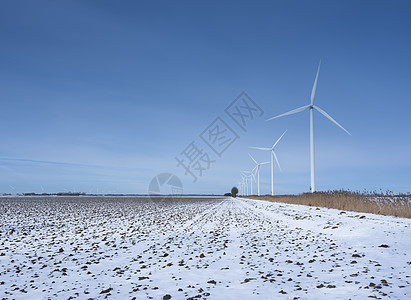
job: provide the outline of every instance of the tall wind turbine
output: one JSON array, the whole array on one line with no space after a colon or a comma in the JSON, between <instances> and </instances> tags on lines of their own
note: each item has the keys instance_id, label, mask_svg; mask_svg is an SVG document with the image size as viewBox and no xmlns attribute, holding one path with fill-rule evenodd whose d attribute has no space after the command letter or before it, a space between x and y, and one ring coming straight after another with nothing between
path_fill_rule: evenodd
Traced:
<instances>
[{"instance_id":1,"label":"tall wind turbine","mask_svg":"<svg viewBox=\"0 0 411 300\"><path fill-rule=\"evenodd\" d=\"M271 195L274 196L274 183L273 179L274 169L274 161L273 163L274 157L280 170L281 172L281 168L277 157L274 151L274 149L275 147L287 131L286 129L284 132L273 145L271 148L250 147L248 147L254 149L270 151L271 163Z\"/></svg>"},{"instance_id":2,"label":"tall wind turbine","mask_svg":"<svg viewBox=\"0 0 411 300\"><path fill-rule=\"evenodd\" d=\"M250 153L249 155L250 157L254 162L256 164L255 168L257 175L257 184L258 196L260 196L260 169L261 165L264 165L269 163L271 162L264 162L258 163L251 155Z\"/></svg>"},{"instance_id":3,"label":"tall wind turbine","mask_svg":"<svg viewBox=\"0 0 411 300\"><path fill-rule=\"evenodd\" d=\"M351 135L350 133L337 122L327 113L319 107L314 105L314 100L317 84L321 61L320 62L317 71L314 83L311 94L311 100L310 104L306 105L290 111L274 117L267 120L267 121L271 120L288 115L294 114L305 110L309 108L310 112L310 172L311 182L310 189L313 194L315 191L315 173L314 168L315 170L314 151L314 138L313 117L313 113L314 109L319 112L331 121L338 126L348 134Z\"/></svg>"}]
</instances>

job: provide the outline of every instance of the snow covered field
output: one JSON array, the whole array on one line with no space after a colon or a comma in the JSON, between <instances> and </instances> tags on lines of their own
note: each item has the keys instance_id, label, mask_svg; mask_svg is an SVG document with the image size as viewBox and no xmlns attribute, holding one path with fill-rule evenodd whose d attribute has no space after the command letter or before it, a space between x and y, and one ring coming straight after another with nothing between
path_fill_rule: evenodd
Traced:
<instances>
[{"instance_id":1,"label":"snow covered field","mask_svg":"<svg viewBox=\"0 0 411 300\"><path fill-rule=\"evenodd\" d=\"M160 200L126 197L33 197L29 198L0 198L0 299L98 299L102 298L123 299L170 299L204 298L211 299L352 299L378 298L411 299L411 220L398 218L252 200L224 198L189 198Z\"/></svg>"}]
</instances>

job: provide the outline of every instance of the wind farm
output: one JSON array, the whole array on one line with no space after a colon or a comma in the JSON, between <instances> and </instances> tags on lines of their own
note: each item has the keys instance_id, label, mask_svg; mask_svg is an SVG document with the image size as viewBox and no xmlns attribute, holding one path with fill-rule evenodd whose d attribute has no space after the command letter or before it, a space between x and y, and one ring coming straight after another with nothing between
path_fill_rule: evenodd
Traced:
<instances>
[{"instance_id":1,"label":"wind farm","mask_svg":"<svg viewBox=\"0 0 411 300\"><path fill-rule=\"evenodd\" d=\"M308 109L310 118L309 125L309 148L310 170L310 188L309 192L314 193L316 192L315 183L315 156L314 133L314 110L318 111L322 115L332 122L349 135L351 136L351 133L349 132L341 125L336 121L325 111L318 106L314 105L314 101L317 87L321 64L320 60L315 77L313 86L311 92L310 103L301 107L292 110L270 118L265 121L271 121L275 119L294 114L302 112ZM284 132L273 145L271 148L255 147L250 147L248 148L266 151L270 151L271 165L271 196L274 196L274 165L273 160L275 159L276 162L280 171L282 171L276 154L274 149L278 143L287 131L286 129ZM254 159L255 158L251 157L253 161L257 164L249 173L253 174L253 172L258 170L258 181L259 183L259 171L260 167ZM260 185L258 182L258 195L256 196L260 196ZM243 185L247 185L248 181L246 183L244 180L240 182ZM252 182L250 179L250 185Z\"/></svg>"}]
</instances>

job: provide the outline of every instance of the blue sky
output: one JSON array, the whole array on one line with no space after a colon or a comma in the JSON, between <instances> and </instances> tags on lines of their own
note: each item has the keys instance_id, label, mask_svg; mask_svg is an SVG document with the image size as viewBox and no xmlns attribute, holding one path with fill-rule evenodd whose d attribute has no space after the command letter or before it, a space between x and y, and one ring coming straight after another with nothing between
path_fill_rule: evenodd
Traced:
<instances>
[{"instance_id":1,"label":"blue sky","mask_svg":"<svg viewBox=\"0 0 411 300\"><path fill-rule=\"evenodd\" d=\"M315 113L316 190L341 189L391 190L397 192L411 192L411 87L411 20L411 4L406 1L132 1L0 1L0 98L1 104L0 193L70 191L132 193L146 193L150 181L157 173L170 172L181 178L186 193L224 193L240 180L239 171L254 167L248 152L260 161L270 159L266 153L248 149L249 146L270 146L286 128L287 132L276 151L283 170L275 173L276 193L299 193L309 190L309 113L305 112L269 122L263 120L308 103L318 62L322 60L315 103L326 111L352 133L352 138L319 114ZM174 159L194 140L206 150L198 135L218 116L224 118L240 137L193 183ZM244 90L264 111L264 115L250 122L245 133L228 119L223 110ZM262 167L261 190L269 194L269 168Z\"/></svg>"}]
</instances>

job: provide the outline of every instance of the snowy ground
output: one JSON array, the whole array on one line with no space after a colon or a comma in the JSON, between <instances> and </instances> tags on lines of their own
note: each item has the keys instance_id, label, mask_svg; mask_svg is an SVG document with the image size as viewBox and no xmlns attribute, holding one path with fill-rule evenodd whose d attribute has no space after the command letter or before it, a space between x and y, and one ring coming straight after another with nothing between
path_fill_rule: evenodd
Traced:
<instances>
[{"instance_id":1,"label":"snowy ground","mask_svg":"<svg viewBox=\"0 0 411 300\"><path fill-rule=\"evenodd\" d=\"M212 299L351 299L378 298L411 299L411 220L398 218L252 200L224 198L188 198L160 201L141 198L78 197L34 198L0 198L0 299L67 299L71 298L154 299L181 299L193 298Z\"/></svg>"}]
</instances>

